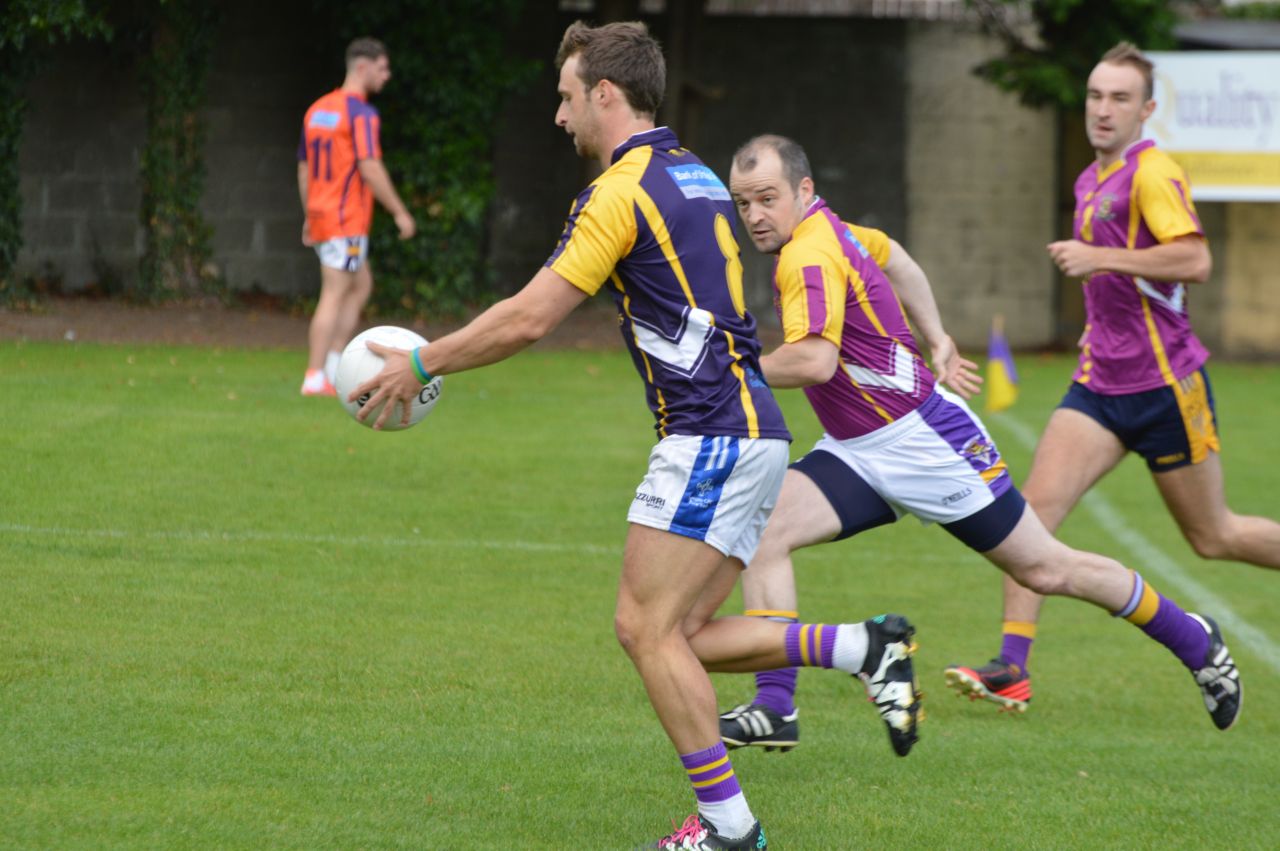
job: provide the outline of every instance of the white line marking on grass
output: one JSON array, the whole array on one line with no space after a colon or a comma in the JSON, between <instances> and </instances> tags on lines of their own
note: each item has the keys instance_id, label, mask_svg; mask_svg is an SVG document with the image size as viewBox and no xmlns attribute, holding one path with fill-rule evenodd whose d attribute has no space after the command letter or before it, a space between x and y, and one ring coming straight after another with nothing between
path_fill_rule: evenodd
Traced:
<instances>
[{"instance_id":1,"label":"white line marking on grass","mask_svg":"<svg viewBox=\"0 0 1280 851\"><path fill-rule=\"evenodd\" d=\"M1248 645L1250 651L1280 674L1280 646L1265 633L1240 617L1219 597L1189 575L1181 565L1158 548L1147 538L1123 520L1121 514L1101 492L1092 489L1081 501L1091 517L1134 556L1142 571L1154 573L1195 603L1198 609L1212 615L1226 631ZM990 416L1014 436L1017 441L1029 450L1034 450L1039 436L1023 422L1006 413Z\"/></svg>"},{"instance_id":2,"label":"white line marking on grass","mask_svg":"<svg viewBox=\"0 0 1280 851\"><path fill-rule=\"evenodd\" d=\"M620 555L621 547L609 547L584 543L551 543L547 542L424 538L415 533L394 537L320 535L278 532L183 530L150 530L137 532L115 529L84 529L35 526L19 524L0 524L0 534L62 537L66 538L134 539L199 542L255 542L361 546L372 545L395 547L419 546L452 547L475 549L514 550L534 552L569 552Z\"/></svg>"}]
</instances>

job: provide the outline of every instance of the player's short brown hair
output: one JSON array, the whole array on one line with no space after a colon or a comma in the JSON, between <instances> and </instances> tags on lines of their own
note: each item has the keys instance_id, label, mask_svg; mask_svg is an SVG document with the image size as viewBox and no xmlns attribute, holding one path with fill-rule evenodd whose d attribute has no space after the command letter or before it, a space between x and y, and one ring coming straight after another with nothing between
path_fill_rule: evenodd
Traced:
<instances>
[{"instance_id":1,"label":"player's short brown hair","mask_svg":"<svg viewBox=\"0 0 1280 851\"><path fill-rule=\"evenodd\" d=\"M742 145L733 156L733 163L742 172L751 172L758 166L760 153L767 148L776 152L782 165L783 175L792 190L797 190L802 179L806 177L812 178L812 170L804 149L795 141L787 137L774 134L763 134L752 138Z\"/></svg>"},{"instance_id":2,"label":"player's short brown hair","mask_svg":"<svg viewBox=\"0 0 1280 851\"><path fill-rule=\"evenodd\" d=\"M576 21L567 28L558 49L555 62L558 69L573 56L579 56L577 73L589 90L603 80L608 80L622 91L630 107L637 113L653 117L663 101L665 86L665 62L659 45L642 22L619 22L592 27L581 21Z\"/></svg>"},{"instance_id":3,"label":"player's short brown hair","mask_svg":"<svg viewBox=\"0 0 1280 851\"><path fill-rule=\"evenodd\" d=\"M1100 63L1105 63L1119 65L1127 65L1136 69L1141 73L1144 81L1144 100L1149 101L1153 97L1154 89L1154 65L1142 52L1137 46L1129 42L1120 42L1113 47L1101 58Z\"/></svg>"},{"instance_id":4,"label":"player's short brown hair","mask_svg":"<svg viewBox=\"0 0 1280 851\"><path fill-rule=\"evenodd\" d=\"M363 58L376 60L389 54L384 43L371 37L360 37L352 41L347 47L345 53L345 62L349 68L357 59Z\"/></svg>"}]
</instances>

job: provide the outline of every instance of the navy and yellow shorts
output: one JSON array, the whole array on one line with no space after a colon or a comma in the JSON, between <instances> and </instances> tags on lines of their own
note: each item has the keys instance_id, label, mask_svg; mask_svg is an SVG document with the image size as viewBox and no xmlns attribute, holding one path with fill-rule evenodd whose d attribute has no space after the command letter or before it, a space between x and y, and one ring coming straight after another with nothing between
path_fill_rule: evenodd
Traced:
<instances>
[{"instance_id":1,"label":"navy and yellow shorts","mask_svg":"<svg viewBox=\"0 0 1280 851\"><path fill-rule=\"evenodd\" d=\"M1078 382L1072 384L1060 403L1060 407L1078 410L1093 419L1116 435L1127 449L1143 456L1151 472L1163 472L1204 461L1210 451L1221 451L1216 424L1216 408L1207 372L1202 368L1173 385L1131 394L1105 395L1094 392Z\"/></svg>"}]
</instances>

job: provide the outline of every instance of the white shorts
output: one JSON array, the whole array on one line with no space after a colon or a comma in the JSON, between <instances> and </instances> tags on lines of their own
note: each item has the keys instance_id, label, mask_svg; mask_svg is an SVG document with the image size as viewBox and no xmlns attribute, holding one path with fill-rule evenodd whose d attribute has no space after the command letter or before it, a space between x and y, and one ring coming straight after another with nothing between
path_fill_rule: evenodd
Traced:
<instances>
[{"instance_id":1,"label":"white shorts","mask_svg":"<svg viewBox=\"0 0 1280 851\"><path fill-rule=\"evenodd\" d=\"M366 262L368 251L368 240L367 236L339 237L315 244L314 248L322 266L354 273Z\"/></svg>"},{"instance_id":2,"label":"white shorts","mask_svg":"<svg viewBox=\"0 0 1280 851\"><path fill-rule=\"evenodd\" d=\"M925 522L952 523L973 516L1013 488L1012 480L995 444L981 422L960 397L940 388L917 410L869 434L846 440L837 440L825 434L814 447L831 454L853 470L899 517L908 512ZM1018 499L1016 510L1020 516L1022 502ZM833 502L840 514L841 506Z\"/></svg>"},{"instance_id":3,"label":"white shorts","mask_svg":"<svg viewBox=\"0 0 1280 851\"><path fill-rule=\"evenodd\" d=\"M789 442L778 439L672 435L661 440L651 451L648 472L638 488L627 517L630 522L701 540L724 554L748 563L754 555L769 516L775 504L787 466Z\"/></svg>"}]
</instances>

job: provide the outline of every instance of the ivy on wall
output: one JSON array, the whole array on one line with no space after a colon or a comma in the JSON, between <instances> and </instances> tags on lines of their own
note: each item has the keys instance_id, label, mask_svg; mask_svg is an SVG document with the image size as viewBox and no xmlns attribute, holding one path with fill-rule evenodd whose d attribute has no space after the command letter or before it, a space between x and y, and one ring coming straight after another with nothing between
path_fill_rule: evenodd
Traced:
<instances>
[{"instance_id":1,"label":"ivy on wall","mask_svg":"<svg viewBox=\"0 0 1280 851\"><path fill-rule=\"evenodd\" d=\"M188 297L212 290L218 282L211 260L212 231L199 210L205 179L205 165L203 156L204 128L197 112L203 101L216 27L214 5L196 0L154 0L142 36L147 46L140 63L140 79L147 115L147 137L141 156L141 216L147 238L139 275L130 295L140 300L153 301Z\"/></svg>"},{"instance_id":2,"label":"ivy on wall","mask_svg":"<svg viewBox=\"0 0 1280 851\"><path fill-rule=\"evenodd\" d=\"M18 155L27 105L23 94L24 86L37 66L45 48L78 38L111 38L112 30L99 11L90 11L83 0L7 0L0 8L0 101L4 106L0 111L0 305L20 302L26 298L25 285L12 273L22 244L22 215L18 168Z\"/></svg>"},{"instance_id":3,"label":"ivy on wall","mask_svg":"<svg viewBox=\"0 0 1280 851\"><path fill-rule=\"evenodd\" d=\"M437 316L461 311L487 297L492 286L485 263L486 216L494 191L490 142L503 98L533 77L536 67L506 55L506 34L516 23L523 0L375 0L356 6L340 0L316 0L309 23L329 42L336 82L341 79L343 49L352 38L370 34L388 44L394 77L376 102L383 116L383 148L387 167L418 223L418 236L403 243L380 210L372 235L377 281L373 311ZM146 245L137 276L125 280L125 296L150 302L224 290L211 261L212 230L198 208L205 185L204 130L199 116L213 53L218 5L199 0L9 0L0 7L0 95L8 106L0 112L0 301L14 288L12 270L21 246L21 210L16 156L22 133L22 94L35 49L77 37L114 39L120 60L135 62L147 116L147 134L140 158L141 210Z\"/></svg>"},{"instance_id":4,"label":"ivy on wall","mask_svg":"<svg viewBox=\"0 0 1280 851\"><path fill-rule=\"evenodd\" d=\"M349 40L369 34L387 44L393 77L375 101L382 117L383 158L399 191L418 223L417 237L402 242L380 207L370 238L376 284L370 307L375 311L437 316L458 313L488 296L492 283L485 265L486 214L494 192L491 140L500 106L507 93L531 80L536 66L512 58L504 50L506 32L516 23L522 0L404 0L356 5L330 0L332 52L338 59Z\"/></svg>"}]
</instances>

